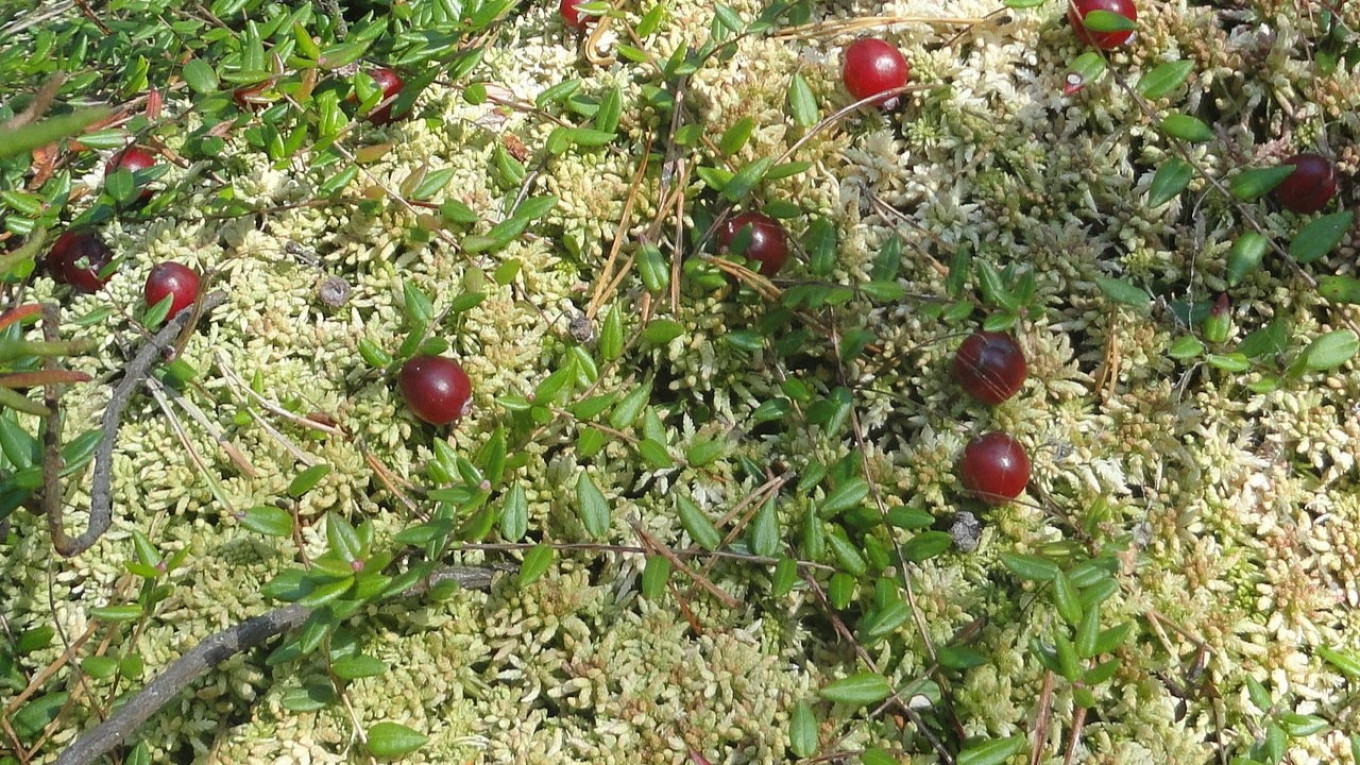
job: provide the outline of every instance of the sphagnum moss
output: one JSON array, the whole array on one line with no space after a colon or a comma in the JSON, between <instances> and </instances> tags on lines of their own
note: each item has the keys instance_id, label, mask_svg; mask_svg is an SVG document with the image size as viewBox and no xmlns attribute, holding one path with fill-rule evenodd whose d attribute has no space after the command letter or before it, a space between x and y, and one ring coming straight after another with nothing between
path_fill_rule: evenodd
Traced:
<instances>
[{"instance_id":1,"label":"sphagnum moss","mask_svg":"<svg viewBox=\"0 0 1360 765\"><path fill-rule=\"evenodd\" d=\"M631 443L611 442L593 459L573 450L583 428L554 419L507 474L525 488L532 539L568 540L578 525L570 487L585 469L613 503L610 542L630 542L629 519L669 546L684 538L669 495L680 491L717 519L760 484L741 464L808 455L828 464L856 454L848 433L763 428L751 414L801 374L819 396L846 379L855 386L867 461L888 507L925 508L942 518L962 507L952 465L971 428L1005 426L1035 448L1034 501L992 511L975 555L945 555L912 570L917 606L937 647L974 620L985 620L974 646L988 661L957 676L951 706L968 736L1025 735L1046 675L1028 646L1060 625L1042 586L1015 587L1000 555L1044 552L1104 506L1098 533L1129 538L1105 617L1143 624L1087 723L1075 759L1090 763L1211 762L1217 740L1243 753L1263 718L1243 690L1248 676L1263 684L1284 709L1342 720L1341 676L1316 653L1324 645L1355 655L1357 524L1353 366L1259 395L1222 370L1188 370L1165 355L1178 327L1162 306L1113 308L1095 279L1116 276L1172 299L1206 300L1222 288L1221 262L1238 217L1230 205L1197 180L1188 196L1151 211L1138 204L1154 166L1173 151L1109 77L1069 99L1060 84L1076 48L1056 1L1000 25L975 28L965 49L942 44L954 31L904 24L892 28L927 88L895 115L854 114L795 154L813 168L759 192L798 205L795 231L822 214L842 230L834 281L860 283L891 235L904 244L900 286L935 299L969 299L944 295L932 264L948 263L960 246L1000 269L1013 262L1037 273L1039 314L1017 322L1036 373L1017 399L985 414L960 402L943 368L953 335L974 327L941 323L910 297L884 306L858 297L839 311L876 332L881 355L799 369L769 351L736 351L723 336L755 325L769 306L724 292L653 298L649 316L679 322L683 336L649 345L602 374L597 390L624 390L650 376L671 457L712 439L724 448L713 464L656 470L636 463ZM129 306L150 263L172 257L219 269L232 297L185 350L205 386L185 393L207 410L259 472L245 478L196 424L188 437L231 505L220 507L157 406L144 400L124 427L115 463L118 525L86 558L56 563L35 520L16 515L19 538L0 583L13 629L56 624L73 636L96 624L142 656L149 676L206 635L270 607L258 586L289 565L296 551L243 530L234 513L277 498L301 466L277 438L231 415L244 398L212 371L219 353L272 399L335 416L396 479L423 484L435 437L470 455L504 421L503 398L531 392L568 354L566 322L585 307L633 176L636 143L666 122L636 101L643 93L629 63L589 68L541 7L505 26L475 77L526 104L565 76L581 76L583 95L621 88L629 147L577 147L538 166L528 193L560 196L544 225L496 252L471 256L451 242L411 234L417 218L398 203L363 212L344 202L271 211L261 223L179 217L108 224L105 233L126 264L103 293L70 302L71 317L109 302ZM721 606L676 576L686 607L637 597L638 556L564 554L543 579L522 589L508 576L489 594L461 593L442 603L382 607L352 623L360 649L385 661L388 673L348 684L345 695L361 720L399 719L432 737L409 761L582 762L776 762L787 758L789 709L829 680L856 671L854 654L821 626L818 602L808 590L769 600L764 569L725 561L705 570L740 606ZM1213 176L1281 152L1244 127L1266 99L1280 99L1265 128L1305 147L1355 136L1346 108L1354 76L1344 65L1322 78L1296 54L1295 40L1313 24L1267 5L1272 34L1239 26L1222 32L1205 9L1147 8L1139 41L1110 62L1131 81L1168 56L1192 56L1203 74L1186 107L1222 109L1229 152L1190 151ZM287 712L285 690L325 670L313 659L274 668L240 656L141 731L156 761L216 750L219 760L345 762L357 757L346 712ZM554 126L523 109L472 103L441 82L421 94L417 117L388 130L397 140L341 193L382 197L423 164L455 171L430 203L458 200L484 218L468 230L482 235L507 212L493 157L510 135L537 150ZM757 125L734 165L784 152L801 133L785 118L790 71L802 69L824 114L845 101L834 76L841 38L781 41L752 35L690 80L692 104L715 136L745 116ZM476 408L453 433L433 433L408 417L381 375L356 359L361 338L393 351L405 337L401 287L408 279L446 306L467 283L517 259L520 273L440 331L475 379ZM356 439L322 439L254 409L335 473L301 500L303 550L313 557L327 546L317 515L335 509L390 536L412 520L372 478ZM135 636L89 617L115 593L134 527L166 553L190 550L167 598ZM1300 337L1316 337L1338 319L1278 273L1257 272L1234 297L1242 325L1283 315ZM320 176L242 150L229 182L240 200L267 207L311 200ZM652 39L659 60L706 37L712 5L679 2ZM910 621L868 651L898 684L914 679L928 662ZM846 748L912 746L885 719L824 723L821 742ZM828 13L981 16L995 3L860 2ZM1342 724L1292 741L1291 762L1346 761ZM68 328L105 345L78 365L96 375L117 371L123 358L102 328ZM345 310L322 310L312 289L319 272L343 276L354 289ZM67 393L68 429L98 417L106 397L94 385ZM1055 752L1069 740L1074 697L1060 682L1048 744ZM1201 647L1226 720L1202 687L1182 694ZM656 214L655 178L647 175L630 234ZM615 297L635 331L639 286L630 280ZM780 505L791 529L824 487ZM82 701L57 743L94 720ZM58 658L56 642L25 657L32 670ZM1259 213L1275 234L1290 231L1288 217ZM66 497L77 509L89 503L77 481ZM40 278L31 295L48 300L56 293ZM789 280L808 276L800 254ZM1192 208L1204 231L1184 228ZM830 339L810 339L819 360ZM745 19L762 9L735 3Z\"/></svg>"}]
</instances>

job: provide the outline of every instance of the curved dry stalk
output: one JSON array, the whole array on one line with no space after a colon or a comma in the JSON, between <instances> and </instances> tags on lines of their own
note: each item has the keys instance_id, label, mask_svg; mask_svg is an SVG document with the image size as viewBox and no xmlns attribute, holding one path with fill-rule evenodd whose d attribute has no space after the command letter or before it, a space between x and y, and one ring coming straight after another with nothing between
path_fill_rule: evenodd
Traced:
<instances>
[{"instance_id":1,"label":"curved dry stalk","mask_svg":"<svg viewBox=\"0 0 1360 765\"><path fill-rule=\"evenodd\" d=\"M208 637L188 651L113 713L108 719L83 734L57 758L54 765L92 765L119 744L202 674L238 654L261 645L273 637L303 624L314 610L299 604L291 604L247 620ZM417 595L444 581L453 580L470 589L486 588L491 584L493 573L490 569L458 566L451 566L437 570L409 592Z\"/></svg>"},{"instance_id":2,"label":"curved dry stalk","mask_svg":"<svg viewBox=\"0 0 1360 765\"><path fill-rule=\"evenodd\" d=\"M47 387L50 412L44 423L44 508L55 550L64 557L72 557L83 552L93 545L111 525L111 509L112 457L121 417L137 387L145 380L155 362L166 349L172 346L194 317L210 311L225 302L226 294L218 290L201 299L199 310L182 311L166 323L150 340L145 343L125 369L124 377L115 388L101 420L101 439L95 450L89 522L86 531L73 539L65 533L60 480L61 415L54 403L56 389ZM44 325L53 324L51 332L55 333L55 322L44 321Z\"/></svg>"}]
</instances>

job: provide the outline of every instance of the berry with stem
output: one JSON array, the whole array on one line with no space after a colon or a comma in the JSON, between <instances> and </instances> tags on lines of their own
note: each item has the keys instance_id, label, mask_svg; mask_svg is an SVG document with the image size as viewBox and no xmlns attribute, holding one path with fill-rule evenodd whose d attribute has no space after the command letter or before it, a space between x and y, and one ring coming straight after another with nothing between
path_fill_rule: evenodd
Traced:
<instances>
[{"instance_id":1,"label":"berry with stem","mask_svg":"<svg viewBox=\"0 0 1360 765\"><path fill-rule=\"evenodd\" d=\"M471 409L472 386L468 376L456 361L441 356L419 355L411 358L403 366L399 374L399 388L408 405L419 418L433 425L445 425L457 421Z\"/></svg>"},{"instance_id":2,"label":"berry with stem","mask_svg":"<svg viewBox=\"0 0 1360 765\"><path fill-rule=\"evenodd\" d=\"M738 254L759 264L759 272L766 277L774 276L783 266L788 257L787 235L786 230L777 220L758 212L748 211L728 219L717 231L718 244L725 249L729 249L743 231L749 231L749 237L743 250Z\"/></svg>"},{"instance_id":3,"label":"berry with stem","mask_svg":"<svg viewBox=\"0 0 1360 765\"><path fill-rule=\"evenodd\" d=\"M1026 487L1030 473L1030 462L1023 446L1017 441L1006 434L993 432L982 435L970 441L965 448L961 466L960 478L964 488L989 505L1002 505L1017 497Z\"/></svg>"},{"instance_id":4,"label":"berry with stem","mask_svg":"<svg viewBox=\"0 0 1360 765\"><path fill-rule=\"evenodd\" d=\"M200 286L200 276L192 269L177 262L165 261L154 266L150 272L144 287L144 299L148 306L155 306L169 295L172 299L167 317L171 317L193 304L198 297Z\"/></svg>"},{"instance_id":5,"label":"berry with stem","mask_svg":"<svg viewBox=\"0 0 1360 765\"><path fill-rule=\"evenodd\" d=\"M1105 11L1122 16L1132 22L1137 21L1137 8L1132 0L1069 0L1067 16L1077 38L1086 44L1105 50L1111 50L1125 45L1135 35L1135 30L1124 30L1100 32L1088 29L1085 22L1086 17L1093 11Z\"/></svg>"},{"instance_id":6,"label":"berry with stem","mask_svg":"<svg viewBox=\"0 0 1360 765\"><path fill-rule=\"evenodd\" d=\"M982 331L973 334L962 343L953 360L953 374L964 390L975 399L986 404L998 404L1010 398L1022 387L1027 375L1027 364L1024 354L1016 340L1007 333Z\"/></svg>"},{"instance_id":7,"label":"berry with stem","mask_svg":"<svg viewBox=\"0 0 1360 765\"><path fill-rule=\"evenodd\" d=\"M112 252L102 241L94 231L87 229L66 230L54 243L46 256L46 266L56 281L70 284L80 292L93 293L105 285L109 277L100 274L113 258Z\"/></svg>"},{"instance_id":8,"label":"berry with stem","mask_svg":"<svg viewBox=\"0 0 1360 765\"><path fill-rule=\"evenodd\" d=\"M898 49L885 41L875 38L860 38L845 48L842 76L846 88L857 101L885 93L876 103L886 108L891 108L896 105L897 97L888 92L906 85L910 74L910 66Z\"/></svg>"}]
</instances>

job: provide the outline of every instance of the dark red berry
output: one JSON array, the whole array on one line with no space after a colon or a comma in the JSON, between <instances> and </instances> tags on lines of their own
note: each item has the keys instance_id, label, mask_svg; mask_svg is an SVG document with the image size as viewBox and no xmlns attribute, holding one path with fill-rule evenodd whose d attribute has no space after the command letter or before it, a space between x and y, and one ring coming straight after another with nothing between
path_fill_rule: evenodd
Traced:
<instances>
[{"instance_id":1,"label":"dark red berry","mask_svg":"<svg viewBox=\"0 0 1360 765\"><path fill-rule=\"evenodd\" d=\"M1137 21L1137 8L1132 0L1069 0L1068 9L1068 17L1077 38L1086 44L1105 50L1117 48L1127 43L1134 35L1134 30L1127 30L1111 32L1095 32L1086 28L1084 20L1090 12L1100 10L1115 13L1133 21Z\"/></svg>"},{"instance_id":2,"label":"dark red berry","mask_svg":"<svg viewBox=\"0 0 1360 765\"><path fill-rule=\"evenodd\" d=\"M1023 446L1011 437L1002 433L988 433L974 439L965 447L960 477L964 487L989 505L1002 505L1018 496L1026 488L1030 473L1030 464Z\"/></svg>"},{"instance_id":3,"label":"dark red berry","mask_svg":"<svg viewBox=\"0 0 1360 765\"><path fill-rule=\"evenodd\" d=\"M367 73L373 80L382 93L381 105L370 112L367 118L370 123L381 126L389 124L399 118L393 116L392 110L394 105L390 100L398 97L403 85L403 80L395 71L381 67L370 69Z\"/></svg>"},{"instance_id":4,"label":"dark red berry","mask_svg":"<svg viewBox=\"0 0 1360 765\"><path fill-rule=\"evenodd\" d=\"M559 11L564 24L571 29L579 31L583 30L598 17L581 11L577 8L587 0L560 0Z\"/></svg>"},{"instance_id":5,"label":"dark red berry","mask_svg":"<svg viewBox=\"0 0 1360 765\"><path fill-rule=\"evenodd\" d=\"M456 422L471 409L472 386L469 378L457 362L440 356L420 355L408 360L399 373L399 386L403 396L413 411L421 419L436 426Z\"/></svg>"},{"instance_id":6,"label":"dark red berry","mask_svg":"<svg viewBox=\"0 0 1360 765\"><path fill-rule=\"evenodd\" d=\"M1308 214L1318 211L1331 200L1337 189L1337 178L1334 166L1327 158L1315 153L1302 153L1285 160L1284 164L1293 165L1296 169L1274 189L1275 198L1287 209L1298 214Z\"/></svg>"},{"instance_id":7,"label":"dark red berry","mask_svg":"<svg viewBox=\"0 0 1360 765\"><path fill-rule=\"evenodd\" d=\"M743 229L749 230L749 239L740 255L759 264L759 272L766 277L774 276L786 262L788 253L786 230L777 220L757 212L744 212L727 220L718 230L718 244L728 250Z\"/></svg>"},{"instance_id":8,"label":"dark red berry","mask_svg":"<svg viewBox=\"0 0 1360 765\"><path fill-rule=\"evenodd\" d=\"M179 263L166 261L160 263L153 267L148 276L144 289L144 299L148 306L155 306L169 295L173 297L167 316L171 317L192 304L197 299L200 287L200 277L194 270Z\"/></svg>"},{"instance_id":9,"label":"dark red berry","mask_svg":"<svg viewBox=\"0 0 1360 765\"><path fill-rule=\"evenodd\" d=\"M859 100L887 92L906 85L910 74L910 66L898 49L885 41L874 38L861 38L849 45L844 51L843 82L854 99ZM897 95L885 95L875 103L891 107L897 99Z\"/></svg>"},{"instance_id":10,"label":"dark red berry","mask_svg":"<svg viewBox=\"0 0 1360 765\"><path fill-rule=\"evenodd\" d=\"M953 367L954 376L969 395L981 402L988 404L999 404L1014 395L1022 386L1026 378L1027 364L1023 352L1015 339L1006 333L982 331L971 335L959 348L954 358Z\"/></svg>"},{"instance_id":11,"label":"dark red berry","mask_svg":"<svg viewBox=\"0 0 1360 765\"><path fill-rule=\"evenodd\" d=\"M112 259L112 252L91 229L68 230L57 238L47 255L46 264L49 271L56 281L71 284L79 291L91 293L97 291L108 281L108 277L101 278L100 273Z\"/></svg>"},{"instance_id":12,"label":"dark red berry","mask_svg":"<svg viewBox=\"0 0 1360 765\"><path fill-rule=\"evenodd\" d=\"M110 174L122 169L134 174L152 167L157 163L154 156L147 150L137 146L130 146L112 157L106 167L106 173ZM143 188L137 197L138 201L144 202L152 197L152 190Z\"/></svg>"}]
</instances>

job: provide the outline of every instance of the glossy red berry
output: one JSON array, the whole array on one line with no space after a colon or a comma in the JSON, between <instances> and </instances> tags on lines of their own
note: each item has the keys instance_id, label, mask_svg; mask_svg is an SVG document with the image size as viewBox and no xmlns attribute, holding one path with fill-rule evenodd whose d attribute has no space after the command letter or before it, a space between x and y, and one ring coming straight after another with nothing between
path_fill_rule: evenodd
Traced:
<instances>
[{"instance_id":1,"label":"glossy red berry","mask_svg":"<svg viewBox=\"0 0 1360 765\"><path fill-rule=\"evenodd\" d=\"M910 66L898 49L885 41L874 38L861 38L849 45L844 51L843 81L850 94L857 100L885 93L906 84L910 74ZM897 99L897 95L885 95L876 102L890 108Z\"/></svg>"},{"instance_id":2,"label":"glossy red berry","mask_svg":"<svg viewBox=\"0 0 1360 765\"><path fill-rule=\"evenodd\" d=\"M960 476L963 487L989 505L1002 505L1018 496L1026 488L1030 473L1030 463L1022 444L1002 433L988 433L974 439L965 447Z\"/></svg>"},{"instance_id":3,"label":"glossy red berry","mask_svg":"<svg viewBox=\"0 0 1360 765\"><path fill-rule=\"evenodd\" d=\"M1115 13L1133 21L1137 21L1137 8L1132 0L1068 0L1068 17L1077 38L1086 44L1105 50L1117 48L1127 43L1135 33L1134 29L1110 32L1097 32L1087 29L1084 20L1090 12L1099 10Z\"/></svg>"},{"instance_id":4,"label":"glossy red berry","mask_svg":"<svg viewBox=\"0 0 1360 765\"><path fill-rule=\"evenodd\" d=\"M749 239L740 255L759 264L759 272L766 277L774 276L783 266L787 259L788 251L786 229L776 220L759 212L744 212L727 220L718 230L718 244L727 250L745 228L749 230Z\"/></svg>"},{"instance_id":5,"label":"glossy red berry","mask_svg":"<svg viewBox=\"0 0 1360 765\"><path fill-rule=\"evenodd\" d=\"M419 355L408 360L399 372L399 387L403 396L413 411L420 419L435 425L443 425L456 422L471 409L472 386L468 376L457 362L441 356Z\"/></svg>"},{"instance_id":6,"label":"glossy red berry","mask_svg":"<svg viewBox=\"0 0 1360 765\"><path fill-rule=\"evenodd\" d=\"M1014 395L1022 386L1026 378L1027 364L1022 350L1014 338L1005 333L984 331L975 333L965 340L956 353L953 363L954 376L966 392L978 401L988 404L999 404Z\"/></svg>"},{"instance_id":7,"label":"glossy red berry","mask_svg":"<svg viewBox=\"0 0 1360 765\"><path fill-rule=\"evenodd\" d=\"M395 71L381 67L370 69L367 73L373 80L382 93L382 98L379 103L388 102L371 111L367 117L370 123L381 126L389 124L399 118L394 116L392 111L394 104L388 100L398 96L403 86L403 80Z\"/></svg>"},{"instance_id":8,"label":"glossy red berry","mask_svg":"<svg viewBox=\"0 0 1360 765\"><path fill-rule=\"evenodd\" d=\"M564 23L568 28L578 31L583 30L598 17L580 11L578 7L587 0L560 0L559 7L559 13Z\"/></svg>"},{"instance_id":9,"label":"glossy red berry","mask_svg":"<svg viewBox=\"0 0 1360 765\"><path fill-rule=\"evenodd\" d=\"M1323 208L1333 197L1337 189L1337 178L1335 167L1327 158L1315 153L1302 153L1285 160L1284 164L1293 165L1296 169L1274 189L1275 198L1287 209L1298 214L1310 214Z\"/></svg>"},{"instance_id":10,"label":"glossy red berry","mask_svg":"<svg viewBox=\"0 0 1360 765\"><path fill-rule=\"evenodd\" d=\"M158 264L150 271L144 287L144 298L147 306L155 306L169 295L173 297L167 317L172 317L188 306L192 305L198 296L200 287L200 277L194 270L179 263L166 261Z\"/></svg>"},{"instance_id":11,"label":"glossy red berry","mask_svg":"<svg viewBox=\"0 0 1360 765\"><path fill-rule=\"evenodd\" d=\"M70 284L80 291L90 293L97 291L108 281L108 277L101 277L100 273L112 259L112 252L91 229L68 230L57 238L46 256L47 269L56 281Z\"/></svg>"},{"instance_id":12,"label":"glossy red berry","mask_svg":"<svg viewBox=\"0 0 1360 765\"><path fill-rule=\"evenodd\" d=\"M154 156L147 150L137 146L130 146L112 157L106 167L106 173L111 174L120 170L126 170L133 174L153 167L156 163ZM152 190L143 188L137 197L138 201L144 202L152 196Z\"/></svg>"}]
</instances>

